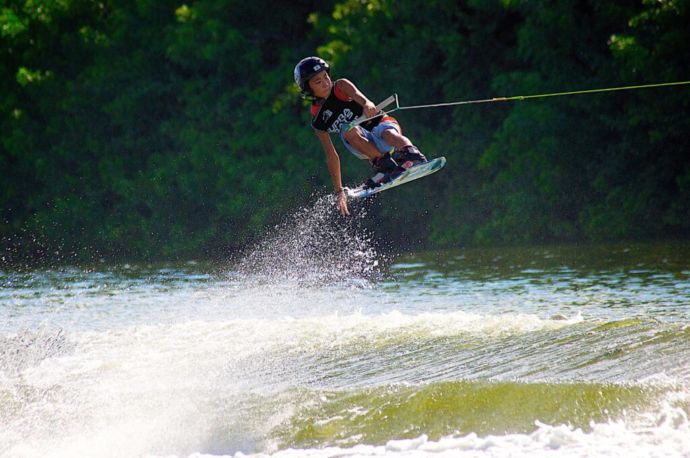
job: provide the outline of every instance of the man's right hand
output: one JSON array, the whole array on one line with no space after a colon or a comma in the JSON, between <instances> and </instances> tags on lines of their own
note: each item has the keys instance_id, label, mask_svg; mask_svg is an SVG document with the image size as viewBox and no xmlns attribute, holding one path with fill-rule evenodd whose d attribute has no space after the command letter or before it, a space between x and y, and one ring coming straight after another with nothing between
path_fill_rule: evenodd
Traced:
<instances>
[{"instance_id":1,"label":"man's right hand","mask_svg":"<svg viewBox=\"0 0 690 458\"><path fill-rule=\"evenodd\" d=\"M365 117L370 118L375 117L378 113L379 110L377 109L375 104L370 101L368 99L363 107L363 113Z\"/></svg>"}]
</instances>

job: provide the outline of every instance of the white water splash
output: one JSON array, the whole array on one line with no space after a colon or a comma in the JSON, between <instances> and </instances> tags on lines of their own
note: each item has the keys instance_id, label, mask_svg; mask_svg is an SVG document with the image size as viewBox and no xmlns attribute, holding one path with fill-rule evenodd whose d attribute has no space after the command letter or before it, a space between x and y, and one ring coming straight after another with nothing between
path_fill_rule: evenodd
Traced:
<instances>
[{"instance_id":1,"label":"white water splash","mask_svg":"<svg viewBox=\"0 0 690 458\"><path fill-rule=\"evenodd\" d=\"M341 217L337 212L333 196L328 195L320 198L312 205L298 210L285 222L277 226L238 263L237 270L242 277L269 281L270 283L295 282L303 286L375 280L381 273L381 255L377 253L371 236L361 226L361 219L367 216L364 210L355 217Z\"/></svg>"}]
</instances>

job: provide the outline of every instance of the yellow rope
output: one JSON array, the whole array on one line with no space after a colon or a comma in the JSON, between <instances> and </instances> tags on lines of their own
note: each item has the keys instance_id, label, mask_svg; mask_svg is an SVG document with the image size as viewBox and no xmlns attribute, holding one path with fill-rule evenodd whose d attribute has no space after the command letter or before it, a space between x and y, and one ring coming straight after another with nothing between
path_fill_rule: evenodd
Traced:
<instances>
[{"instance_id":1,"label":"yellow rope","mask_svg":"<svg viewBox=\"0 0 690 458\"><path fill-rule=\"evenodd\" d=\"M689 85L690 81L680 81L682 82L661 83L640 85L619 87L596 89L539 94L523 96L498 97L486 99L452 102L433 104L409 106L398 106L392 110L386 113L391 113L398 110L406 110L426 108L452 106L471 104L488 103L503 101L512 101L561 96L598 93L607 92L653 88L672 86Z\"/></svg>"}]
</instances>

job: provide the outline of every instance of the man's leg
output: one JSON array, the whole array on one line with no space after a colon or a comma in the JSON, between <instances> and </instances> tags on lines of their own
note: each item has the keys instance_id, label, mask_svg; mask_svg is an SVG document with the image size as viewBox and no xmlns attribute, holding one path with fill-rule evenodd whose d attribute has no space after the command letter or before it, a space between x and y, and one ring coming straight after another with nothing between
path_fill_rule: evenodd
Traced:
<instances>
[{"instance_id":1,"label":"man's leg","mask_svg":"<svg viewBox=\"0 0 690 458\"><path fill-rule=\"evenodd\" d=\"M408 138L403 135L395 128L386 128L380 135L381 138L395 149L395 153L393 155L393 159L404 168L408 168L415 165L427 162L426 158L412 143Z\"/></svg>"},{"instance_id":2,"label":"man's leg","mask_svg":"<svg viewBox=\"0 0 690 458\"><path fill-rule=\"evenodd\" d=\"M374 162L382 157L384 155L377 149L376 145L363 135L359 127L355 127L344 133L344 137L350 145L366 156L370 161Z\"/></svg>"},{"instance_id":3,"label":"man's leg","mask_svg":"<svg viewBox=\"0 0 690 458\"><path fill-rule=\"evenodd\" d=\"M369 159L377 172L363 184L365 187L372 188L379 186L381 183L389 181L405 170L395 162L388 151L382 152L372 138L368 131L363 131L360 127L355 127L343 133L344 140L353 148Z\"/></svg>"},{"instance_id":4,"label":"man's leg","mask_svg":"<svg viewBox=\"0 0 690 458\"><path fill-rule=\"evenodd\" d=\"M412 145L411 141L406 137L401 134L398 130L392 128L388 128L381 133L381 138L392 147L396 150L401 150L406 147Z\"/></svg>"}]
</instances>

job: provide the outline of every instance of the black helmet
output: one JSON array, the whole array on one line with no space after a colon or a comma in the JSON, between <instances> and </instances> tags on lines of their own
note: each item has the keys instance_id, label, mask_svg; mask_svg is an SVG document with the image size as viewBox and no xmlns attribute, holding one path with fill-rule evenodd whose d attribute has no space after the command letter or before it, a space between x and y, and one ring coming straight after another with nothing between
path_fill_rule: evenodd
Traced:
<instances>
[{"instance_id":1,"label":"black helmet","mask_svg":"<svg viewBox=\"0 0 690 458\"><path fill-rule=\"evenodd\" d=\"M302 96L312 95L312 92L308 85L308 81L315 75L325 69L330 75L330 68L327 62L321 58L312 56L303 59L295 66L294 75L295 83L299 86Z\"/></svg>"}]
</instances>

